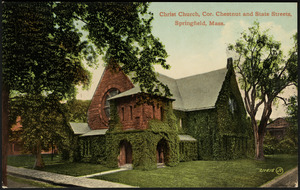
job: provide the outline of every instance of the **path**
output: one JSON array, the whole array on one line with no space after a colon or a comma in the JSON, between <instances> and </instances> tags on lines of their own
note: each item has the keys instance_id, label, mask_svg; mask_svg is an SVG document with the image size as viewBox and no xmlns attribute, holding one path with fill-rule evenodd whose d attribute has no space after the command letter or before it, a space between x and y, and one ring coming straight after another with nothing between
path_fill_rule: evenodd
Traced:
<instances>
[{"instance_id":1,"label":"path","mask_svg":"<svg viewBox=\"0 0 300 190\"><path fill-rule=\"evenodd\" d=\"M298 187L298 167L295 168L290 170L286 172L282 175L261 186L262 187L269 187L274 188L274 187L278 188L283 187Z\"/></svg>"},{"instance_id":2,"label":"path","mask_svg":"<svg viewBox=\"0 0 300 190\"><path fill-rule=\"evenodd\" d=\"M14 175L27 178L34 179L50 183L57 185L76 187L98 188L133 188L133 186L125 185L126 184L117 183L101 180L95 179L91 179L84 177L76 177L65 175L48 172L42 171L23 168L20 168L11 166L7 166L7 169L8 173Z\"/></svg>"},{"instance_id":3,"label":"path","mask_svg":"<svg viewBox=\"0 0 300 190\"><path fill-rule=\"evenodd\" d=\"M103 172L93 174L81 176L79 177L85 177L89 178L92 177L105 175L113 173L115 173L128 170L132 170L132 164L125 164L125 165L120 167L119 169L111 170Z\"/></svg>"}]
</instances>

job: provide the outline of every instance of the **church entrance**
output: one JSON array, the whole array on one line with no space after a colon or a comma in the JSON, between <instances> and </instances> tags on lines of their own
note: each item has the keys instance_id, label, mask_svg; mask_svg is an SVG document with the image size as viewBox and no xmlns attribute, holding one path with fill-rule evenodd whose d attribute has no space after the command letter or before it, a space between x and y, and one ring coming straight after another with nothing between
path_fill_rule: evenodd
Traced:
<instances>
[{"instance_id":1,"label":"church entrance","mask_svg":"<svg viewBox=\"0 0 300 190\"><path fill-rule=\"evenodd\" d=\"M121 140L120 147L119 161L118 165L121 166L125 165L126 164L132 164L132 147L130 143L128 141L124 140L122 142Z\"/></svg>"},{"instance_id":2,"label":"church entrance","mask_svg":"<svg viewBox=\"0 0 300 190\"><path fill-rule=\"evenodd\" d=\"M165 139L162 139L158 142L157 147L157 163L163 163L167 162L168 151L168 147L167 142Z\"/></svg>"}]
</instances>

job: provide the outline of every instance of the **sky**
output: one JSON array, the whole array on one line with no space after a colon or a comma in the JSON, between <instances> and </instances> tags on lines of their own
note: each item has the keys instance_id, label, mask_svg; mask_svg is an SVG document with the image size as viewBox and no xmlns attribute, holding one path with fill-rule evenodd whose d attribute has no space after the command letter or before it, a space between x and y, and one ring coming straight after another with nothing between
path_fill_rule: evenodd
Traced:
<instances>
[{"instance_id":1,"label":"sky","mask_svg":"<svg viewBox=\"0 0 300 190\"><path fill-rule=\"evenodd\" d=\"M229 43L233 43L239 38L241 33L253 24L254 21L258 21L263 29L270 29L269 33L274 36L274 39L281 42L283 51L287 54L288 50L292 47L292 35L297 32L297 3L211 3L195 2L179 3L151 2L149 9L153 14L154 18L152 22L152 32L154 36L158 37L165 46L168 56L166 60L171 67L171 70L165 70L159 66L155 66L156 71L173 78L179 78L207 72L226 67L227 58L234 55L226 50ZM78 88L78 92L77 99L91 99L93 95L104 69L102 59L97 69L89 69L93 74L92 84L88 91L84 91ZM280 101L278 108L273 107L272 119L286 115ZM297 91L291 88L286 90L283 96L288 97ZM209 25L213 21L216 23L220 23L223 25ZM202 24L200 25L188 25L195 22ZM239 16L229 16L234 14ZM182 24L180 27L178 23Z\"/></svg>"}]
</instances>

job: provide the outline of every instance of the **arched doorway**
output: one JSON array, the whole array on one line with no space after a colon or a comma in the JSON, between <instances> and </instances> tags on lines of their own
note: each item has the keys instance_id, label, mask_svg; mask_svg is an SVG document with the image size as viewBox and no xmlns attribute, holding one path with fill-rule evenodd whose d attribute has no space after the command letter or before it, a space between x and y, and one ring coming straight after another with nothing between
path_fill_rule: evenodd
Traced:
<instances>
[{"instance_id":1,"label":"arched doorway","mask_svg":"<svg viewBox=\"0 0 300 190\"><path fill-rule=\"evenodd\" d=\"M119 160L119 164L117 165L122 166L126 164L132 164L132 147L130 143L126 140L124 140L120 142L120 149Z\"/></svg>"},{"instance_id":2,"label":"arched doorway","mask_svg":"<svg viewBox=\"0 0 300 190\"><path fill-rule=\"evenodd\" d=\"M167 141L164 139L162 139L158 142L157 147L157 163L164 163L168 162L168 153L169 153Z\"/></svg>"}]
</instances>

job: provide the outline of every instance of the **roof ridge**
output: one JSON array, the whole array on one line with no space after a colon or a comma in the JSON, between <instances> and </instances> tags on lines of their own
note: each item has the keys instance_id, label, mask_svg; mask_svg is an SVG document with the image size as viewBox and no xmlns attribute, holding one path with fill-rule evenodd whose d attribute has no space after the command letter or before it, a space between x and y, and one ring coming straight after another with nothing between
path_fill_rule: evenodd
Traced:
<instances>
[{"instance_id":1,"label":"roof ridge","mask_svg":"<svg viewBox=\"0 0 300 190\"><path fill-rule=\"evenodd\" d=\"M226 70L228 69L225 67L220 69L219 69L206 72L198 74L188 76L176 79L175 78L176 81L179 80L188 78L202 75L209 74L210 73L219 71L227 69Z\"/></svg>"}]
</instances>

